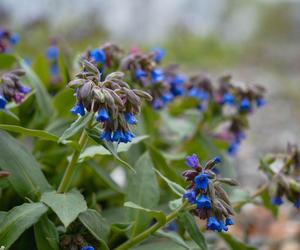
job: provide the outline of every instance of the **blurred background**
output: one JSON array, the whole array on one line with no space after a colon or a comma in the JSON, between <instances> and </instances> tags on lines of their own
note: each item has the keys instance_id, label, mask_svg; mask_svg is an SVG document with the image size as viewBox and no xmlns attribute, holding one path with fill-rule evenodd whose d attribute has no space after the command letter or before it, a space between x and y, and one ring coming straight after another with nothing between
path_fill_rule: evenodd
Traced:
<instances>
[{"instance_id":1,"label":"blurred background","mask_svg":"<svg viewBox=\"0 0 300 250\"><path fill-rule=\"evenodd\" d=\"M235 80L261 84L267 88L267 106L257 112L251 117L250 128L247 133L248 140L243 141L241 149L236 158L230 160L238 168L238 178L244 188L251 190L264 181L257 169L259 158L266 153L284 150L288 142L299 144L300 124L300 74L300 1L294 0L203 0L199 1L187 0L109 0L75 0L71 1L51 0L0 0L0 25L20 34L21 41L16 50L21 55L30 60L38 55L45 53L51 38L57 38L72 53L82 51L88 47L97 46L106 41L119 43L126 48L137 46L142 48L163 47L167 54L166 63L179 63L183 72L191 73L204 72L214 76L231 73ZM274 223L270 213L262 209L248 206L243 210L244 220L241 225L247 224L251 238L246 240L261 242L261 249L300 249L300 245L295 240L300 237L299 214L295 218L295 213L288 204L285 209L281 209L279 223ZM243 238L237 227L235 234Z\"/></svg>"}]
</instances>

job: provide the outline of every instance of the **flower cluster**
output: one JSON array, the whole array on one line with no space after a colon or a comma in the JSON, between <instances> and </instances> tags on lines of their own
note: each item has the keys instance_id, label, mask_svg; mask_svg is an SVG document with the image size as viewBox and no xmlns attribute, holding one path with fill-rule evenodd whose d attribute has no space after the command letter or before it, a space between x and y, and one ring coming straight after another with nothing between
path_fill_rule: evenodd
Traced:
<instances>
[{"instance_id":1,"label":"flower cluster","mask_svg":"<svg viewBox=\"0 0 300 250\"><path fill-rule=\"evenodd\" d=\"M284 154L272 155L267 155L261 162L260 169L268 175L270 181L271 187L274 187L272 191L271 191L273 196L272 200L272 204L279 206L284 203L283 197L286 197L286 199L293 203L296 208L300 208L300 155L297 146L289 144L287 150ZM273 165L281 165L280 169L274 169Z\"/></svg>"},{"instance_id":2,"label":"flower cluster","mask_svg":"<svg viewBox=\"0 0 300 250\"><path fill-rule=\"evenodd\" d=\"M0 27L0 54L5 53L10 53L12 49L12 47L16 45L19 41L19 35L15 33L12 33L8 30Z\"/></svg>"},{"instance_id":3,"label":"flower cluster","mask_svg":"<svg viewBox=\"0 0 300 250\"><path fill-rule=\"evenodd\" d=\"M188 202L196 206L192 213L201 219L207 219L207 229L220 232L227 231L229 226L234 224L233 219L230 217L235 214L225 190L222 188L221 183L232 185L237 185L237 182L231 179L225 178L218 178L213 171L214 166L222 161L220 157L216 157L209 161L203 167L200 163L196 154L186 157L186 165L192 168L192 170L187 170L183 172L184 179L189 183L187 190L183 196Z\"/></svg>"},{"instance_id":4,"label":"flower cluster","mask_svg":"<svg viewBox=\"0 0 300 250\"><path fill-rule=\"evenodd\" d=\"M76 79L68 83L68 86L75 89L75 94L77 99L77 103L71 110L72 113L84 116L86 111L96 113L95 117L96 121L100 123L103 129L103 131L99 137L103 140L121 143L120 142L126 143L131 141L134 137L134 135L131 131L129 126L137 123L136 117L140 112L141 103L142 99L151 100L151 96L147 93L143 91L135 89L131 89L128 84L123 80L125 75L121 72L115 72L107 75L104 81L101 81L101 74L96 66L88 61L84 60L83 63L83 70L76 75Z\"/></svg>"},{"instance_id":5,"label":"flower cluster","mask_svg":"<svg viewBox=\"0 0 300 250\"><path fill-rule=\"evenodd\" d=\"M123 53L122 49L117 45L112 43L106 43L99 47L100 48L95 48L87 50L81 57L81 61L87 60L96 66L100 72L102 78L106 75L116 70L119 66L120 61Z\"/></svg>"},{"instance_id":6,"label":"flower cluster","mask_svg":"<svg viewBox=\"0 0 300 250\"><path fill-rule=\"evenodd\" d=\"M173 100L177 96L182 95L184 91L183 87L185 80L183 76L176 73L176 68L171 66L165 69L161 68L159 64L164 56L164 52L161 48L157 48L148 53L143 53L137 50L132 52L128 55L124 57L121 63L121 70L129 73L133 82L137 82L142 88L146 89L150 92L153 97L152 103L152 107L157 110L162 108L168 103Z\"/></svg>"},{"instance_id":7,"label":"flower cluster","mask_svg":"<svg viewBox=\"0 0 300 250\"><path fill-rule=\"evenodd\" d=\"M51 76L50 82L54 84L61 81L61 79L59 69L59 49L57 45L57 41L55 40L54 39L51 43L51 44L47 49L46 53L46 57L48 61L49 65L49 72L50 78Z\"/></svg>"},{"instance_id":8,"label":"flower cluster","mask_svg":"<svg viewBox=\"0 0 300 250\"><path fill-rule=\"evenodd\" d=\"M24 98L30 91L30 88L22 84L20 79L25 73L24 71L19 69L14 69L16 70L13 70L3 74L0 79L0 109L5 109L7 102L11 101L12 100L17 104L21 102Z\"/></svg>"},{"instance_id":9,"label":"flower cluster","mask_svg":"<svg viewBox=\"0 0 300 250\"><path fill-rule=\"evenodd\" d=\"M234 85L231 81L231 76L226 76L221 78L220 78L218 86L214 92L214 100L215 110L221 114L227 122L226 126L224 128L221 132L217 134L218 137L226 140L229 142L229 146L227 150L230 155L235 155L239 148L241 142L245 137L245 131L248 127L248 121L247 116L252 113L255 107L263 107L266 103L264 96L265 89L259 85L245 86L238 86Z\"/></svg>"}]
</instances>

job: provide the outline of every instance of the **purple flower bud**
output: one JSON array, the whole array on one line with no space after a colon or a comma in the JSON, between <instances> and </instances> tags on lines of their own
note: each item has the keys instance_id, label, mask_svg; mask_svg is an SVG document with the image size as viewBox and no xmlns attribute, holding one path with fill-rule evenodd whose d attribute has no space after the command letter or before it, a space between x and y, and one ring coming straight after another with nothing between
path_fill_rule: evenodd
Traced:
<instances>
[{"instance_id":1,"label":"purple flower bud","mask_svg":"<svg viewBox=\"0 0 300 250\"><path fill-rule=\"evenodd\" d=\"M0 96L0 109L5 109L6 103L7 105L7 100L1 95Z\"/></svg>"},{"instance_id":2,"label":"purple flower bud","mask_svg":"<svg viewBox=\"0 0 300 250\"><path fill-rule=\"evenodd\" d=\"M127 123L132 125L137 123L137 121L135 117L131 112L128 112L124 114L125 119L127 122Z\"/></svg>"},{"instance_id":3,"label":"purple flower bud","mask_svg":"<svg viewBox=\"0 0 300 250\"><path fill-rule=\"evenodd\" d=\"M59 76L59 67L57 63L54 63L50 65L49 71L50 75L54 77Z\"/></svg>"},{"instance_id":4,"label":"purple flower bud","mask_svg":"<svg viewBox=\"0 0 300 250\"><path fill-rule=\"evenodd\" d=\"M227 231L228 231L228 228L223 221L219 221L219 226L217 230L218 232Z\"/></svg>"},{"instance_id":5,"label":"purple flower bud","mask_svg":"<svg viewBox=\"0 0 300 250\"><path fill-rule=\"evenodd\" d=\"M281 197L273 197L271 202L272 202L273 205L279 206L283 204L283 201Z\"/></svg>"},{"instance_id":6,"label":"purple flower bud","mask_svg":"<svg viewBox=\"0 0 300 250\"><path fill-rule=\"evenodd\" d=\"M193 170L187 170L182 173L182 175L187 179L185 180L190 181L194 179L198 174L198 172Z\"/></svg>"},{"instance_id":7,"label":"purple flower bud","mask_svg":"<svg viewBox=\"0 0 300 250\"><path fill-rule=\"evenodd\" d=\"M106 59L106 55L104 51L99 49L93 49L90 53L91 58L97 63L104 63Z\"/></svg>"},{"instance_id":8,"label":"purple flower bud","mask_svg":"<svg viewBox=\"0 0 300 250\"><path fill-rule=\"evenodd\" d=\"M240 143L235 141L231 143L228 148L227 151L229 155L234 156L237 154L240 144Z\"/></svg>"},{"instance_id":9,"label":"purple flower bud","mask_svg":"<svg viewBox=\"0 0 300 250\"><path fill-rule=\"evenodd\" d=\"M120 142L127 143L132 141L132 140L135 136L129 131L125 131L122 135L120 139Z\"/></svg>"},{"instance_id":10,"label":"purple flower bud","mask_svg":"<svg viewBox=\"0 0 300 250\"><path fill-rule=\"evenodd\" d=\"M221 157L217 156L213 158L213 161L216 165L217 164L221 163Z\"/></svg>"},{"instance_id":11,"label":"purple flower bud","mask_svg":"<svg viewBox=\"0 0 300 250\"><path fill-rule=\"evenodd\" d=\"M24 98L24 94L23 94L20 92L16 92L14 96L13 97L13 98L16 104L17 102L17 104L21 103Z\"/></svg>"},{"instance_id":12,"label":"purple flower bud","mask_svg":"<svg viewBox=\"0 0 300 250\"><path fill-rule=\"evenodd\" d=\"M120 142L120 141L122 137L122 132L120 130L116 130L113 135L111 140L115 142Z\"/></svg>"},{"instance_id":13,"label":"purple flower bud","mask_svg":"<svg viewBox=\"0 0 300 250\"><path fill-rule=\"evenodd\" d=\"M199 174L199 175L195 177L194 182L197 188L199 189L206 190L206 189L208 185L209 179L208 180L208 175L204 173L203 173Z\"/></svg>"},{"instance_id":14,"label":"purple flower bud","mask_svg":"<svg viewBox=\"0 0 300 250\"><path fill-rule=\"evenodd\" d=\"M200 166L200 164L198 158L196 154L193 154L193 155L186 157L186 162L185 162L187 166L194 168L196 168Z\"/></svg>"},{"instance_id":15,"label":"purple flower bud","mask_svg":"<svg viewBox=\"0 0 300 250\"><path fill-rule=\"evenodd\" d=\"M164 105L162 100L160 99L154 99L152 103L152 105L153 109L157 110L162 108Z\"/></svg>"},{"instance_id":16,"label":"purple flower bud","mask_svg":"<svg viewBox=\"0 0 300 250\"><path fill-rule=\"evenodd\" d=\"M83 116L85 115L85 111L84 107L81 103L77 103L71 110L71 113L75 115L76 115L80 114L78 115Z\"/></svg>"},{"instance_id":17,"label":"purple flower bud","mask_svg":"<svg viewBox=\"0 0 300 250\"><path fill-rule=\"evenodd\" d=\"M100 122L104 122L108 120L109 120L109 115L107 109L103 108L99 109L97 114L96 117L96 121Z\"/></svg>"},{"instance_id":18,"label":"purple flower bud","mask_svg":"<svg viewBox=\"0 0 300 250\"><path fill-rule=\"evenodd\" d=\"M196 200L197 208L205 208L210 209L211 207L211 203L210 199L205 195L203 194L200 196L201 197Z\"/></svg>"},{"instance_id":19,"label":"purple flower bud","mask_svg":"<svg viewBox=\"0 0 300 250\"><path fill-rule=\"evenodd\" d=\"M21 86L19 89L20 92L24 94L28 94L29 93L31 89L29 87L25 86Z\"/></svg>"}]
</instances>

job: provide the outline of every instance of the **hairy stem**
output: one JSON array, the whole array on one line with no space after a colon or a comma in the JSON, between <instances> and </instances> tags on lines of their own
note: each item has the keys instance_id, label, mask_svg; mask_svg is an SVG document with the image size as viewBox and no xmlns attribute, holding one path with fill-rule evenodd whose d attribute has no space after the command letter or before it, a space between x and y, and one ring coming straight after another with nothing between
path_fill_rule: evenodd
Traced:
<instances>
[{"instance_id":1,"label":"hairy stem","mask_svg":"<svg viewBox=\"0 0 300 250\"><path fill-rule=\"evenodd\" d=\"M166 217L166 222L162 224L162 223L157 222L153 225L143 232L137 235L136 236L117 247L115 250L123 250L130 249L134 246L140 243L149 237L158 230L166 225L175 219L180 211L187 207L188 203L187 201L184 201L180 207L179 207L171 213Z\"/></svg>"},{"instance_id":2,"label":"hairy stem","mask_svg":"<svg viewBox=\"0 0 300 250\"><path fill-rule=\"evenodd\" d=\"M60 193L68 192L67 191L70 185L75 171L77 166L78 161L80 154L85 147L87 143L88 139L88 137L85 131L86 130L83 130L80 137L78 144L79 145L79 149L74 151L72 155L71 159L66 169L63 177L57 191ZM87 127L90 128L93 120L93 115L90 120Z\"/></svg>"}]
</instances>

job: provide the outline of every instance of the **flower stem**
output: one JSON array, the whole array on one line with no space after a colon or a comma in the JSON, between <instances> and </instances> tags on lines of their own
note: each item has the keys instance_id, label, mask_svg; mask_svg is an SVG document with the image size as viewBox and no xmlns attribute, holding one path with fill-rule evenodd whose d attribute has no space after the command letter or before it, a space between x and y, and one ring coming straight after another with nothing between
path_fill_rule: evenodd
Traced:
<instances>
[{"instance_id":1,"label":"flower stem","mask_svg":"<svg viewBox=\"0 0 300 250\"><path fill-rule=\"evenodd\" d=\"M85 131L86 130L83 130L80 137L78 144L79 145L79 149L75 150L74 151L72 155L71 161L69 163L67 167L63 177L59 186L57 192L62 193L66 192L68 189L71 183L75 170L76 169L78 160L81 152L84 148L88 140L88 137ZM94 116L92 116L90 121L89 122L87 127L90 127L92 123L93 119Z\"/></svg>"},{"instance_id":2,"label":"flower stem","mask_svg":"<svg viewBox=\"0 0 300 250\"><path fill-rule=\"evenodd\" d=\"M179 207L171 213L166 217L166 221L165 223L161 223L157 222L153 225L143 232L137 235L136 236L117 247L115 250L124 250L129 249L145 240L159 229L169 223L177 217L178 213L182 210L187 207L188 203L187 201L184 201L180 207Z\"/></svg>"}]
</instances>

